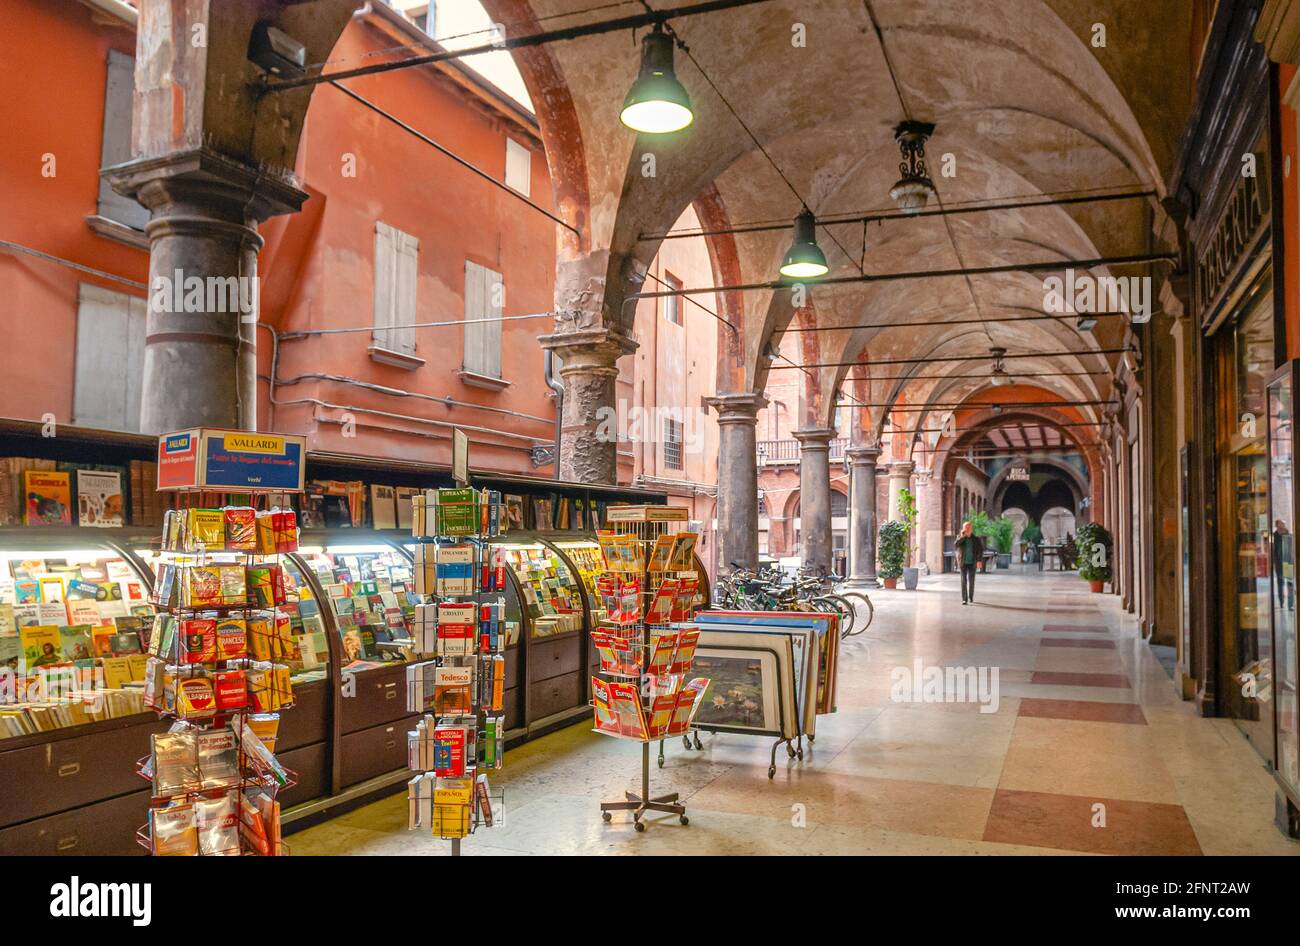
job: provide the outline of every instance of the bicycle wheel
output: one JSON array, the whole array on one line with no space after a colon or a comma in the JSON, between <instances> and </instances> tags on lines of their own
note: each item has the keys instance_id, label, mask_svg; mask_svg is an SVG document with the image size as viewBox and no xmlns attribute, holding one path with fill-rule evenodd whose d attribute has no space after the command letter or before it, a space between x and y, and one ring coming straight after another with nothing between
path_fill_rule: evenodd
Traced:
<instances>
[{"instance_id":1,"label":"bicycle wheel","mask_svg":"<svg viewBox=\"0 0 1300 946\"><path fill-rule=\"evenodd\" d=\"M842 635L846 629L851 629L855 622L855 614L854 605L847 599L840 595L834 594L828 594L816 597L813 601L827 611L838 614L840 618L840 630Z\"/></svg>"},{"instance_id":2,"label":"bicycle wheel","mask_svg":"<svg viewBox=\"0 0 1300 946\"><path fill-rule=\"evenodd\" d=\"M870 625L874 617L874 607L868 595L863 592L853 591L847 591L842 594L855 606L857 618L852 630L847 636L853 636L864 632Z\"/></svg>"}]
</instances>

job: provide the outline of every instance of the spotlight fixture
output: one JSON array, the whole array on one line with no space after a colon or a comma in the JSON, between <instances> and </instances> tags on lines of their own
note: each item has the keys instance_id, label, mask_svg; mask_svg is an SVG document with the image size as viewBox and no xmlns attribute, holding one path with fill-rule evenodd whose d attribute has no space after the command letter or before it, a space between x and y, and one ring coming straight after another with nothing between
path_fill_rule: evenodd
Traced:
<instances>
[{"instance_id":1,"label":"spotlight fixture","mask_svg":"<svg viewBox=\"0 0 1300 946\"><path fill-rule=\"evenodd\" d=\"M1098 323L1098 319L1094 316L1090 315L1080 315L1076 322L1076 326L1079 331L1092 331Z\"/></svg>"},{"instance_id":2,"label":"spotlight fixture","mask_svg":"<svg viewBox=\"0 0 1300 946\"><path fill-rule=\"evenodd\" d=\"M825 275L829 270L825 256L817 244L815 235L816 221L812 212L806 206L795 219L792 244L779 269L781 275L796 279L810 279Z\"/></svg>"},{"instance_id":3,"label":"spotlight fixture","mask_svg":"<svg viewBox=\"0 0 1300 946\"><path fill-rule=\"evenodd\" d=\"M693 113L688 93L675 76L674 68L673 39L663 31L662 23L656 23L654 29L646 34L642 42L642 56L640 73L626 96L620 115L622 124L639 133L660 134L675 132L685 128L693 122Z\"/></svg>"},{"instance_id":4,"label":"spotlight fixture","mask_svg":"<svg viewBox=\"0 0 1300 946\"><path fill-rule=\"evenodd\" d=\"M248 59L263 70L279 78L291 78L303 75L306 61L306 47L299 41L264 21L258 21L252 30L248 52Z\"/></svg>"},{"instance_id":5,"label":"spotlight fixture","mask_svg":"<svg viewBox=\"0 0 1300 946\"><path fill-rule=\"evenodd\" d=\"M990 352L994 360L990 382L994 386L1004 386L1011 383L1011 377L1003 365L1003 358L1005 354L1005 349L1000 347L991 347Z\"/></svg>"},{"instance_id":6,"label":"spotlight fixture","mask_svg":"<svg viewBox=\"0 0 1300 946\"><path fill-rule=\"evenodd\" d=\"M931 123L903 121L894 130L895 138L900 148L902 160L899 165L901 177L891 190L889 195L904 213L916 213L925 208L930 195L935 193L934 185L929 177L925 163L925 145L935 126Z\"/></svg>"}]
</instances>

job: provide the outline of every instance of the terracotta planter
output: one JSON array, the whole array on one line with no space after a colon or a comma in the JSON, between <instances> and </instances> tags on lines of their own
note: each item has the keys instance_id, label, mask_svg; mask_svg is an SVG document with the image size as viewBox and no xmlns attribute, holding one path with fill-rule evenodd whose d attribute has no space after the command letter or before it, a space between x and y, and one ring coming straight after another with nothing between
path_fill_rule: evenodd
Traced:
<instances>
[{"instance_id":1,"label":"terracotta planter","mask_svg":"<svg viewBox=\"0 0 1300 946\"><path fill-rule=\"evenodd\" d=\"M897 578L884 578L883 581L884 587L887 589L895 589L897 585Z\"/></svg>"},{"instance_id":2,"label":"terracotta planter","mask_svg":"<svg viewBox=\"0 0 1300 946\"><path fill-rule=\"evenodd\" d=\"M1090 588L1092 593L1102 593L1104 588L1104 581L1097 580L1095 581L1089 581Z\"/></svg>"}]
</instances>

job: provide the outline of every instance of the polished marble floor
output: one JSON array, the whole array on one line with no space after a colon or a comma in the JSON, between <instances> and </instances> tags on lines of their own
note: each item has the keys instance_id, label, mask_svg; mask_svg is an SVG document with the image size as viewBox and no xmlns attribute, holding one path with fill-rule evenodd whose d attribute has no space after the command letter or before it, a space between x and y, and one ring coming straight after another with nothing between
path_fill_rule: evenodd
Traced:
<instances>
[{"instance_id":1,"label":"polished marble floor","mask_svg":"<svg viewBox=\"0 0 1300 946\"><path fill-rule=\"evenodd\" d=\"M776 779L767 779L768 739L704 734L702 751L686 751L679 740L668 740L664 769L651 768L653 792L679 791L689 810L689 826L670 815L650 816L648 831L637 834L625 815L603 824L597 802L638 787L639 749L576 726L513 750L493 784L506 789L507 823L466 840L465 854L1300 854L1300 843L1286 840L1272 824L1274 787L1262 763L1229 719L1202 719L1176 693L1172 682L1111 596L1091 595L1075 575L1015 571L979 577L976 606L962 606L954 576L930 576L917 592L873 592L877 618L868 632L844 643L839 667L839 712L818 718L816 744L806 745L802 762L779 752ZM450 845L406 830L405 794L374 803L291 836L293 854L445 854ZM998 668L997 711L976 702L897 702L891 699L891 674L919 659L924 667Z\"/></svg>"}]
</instances>

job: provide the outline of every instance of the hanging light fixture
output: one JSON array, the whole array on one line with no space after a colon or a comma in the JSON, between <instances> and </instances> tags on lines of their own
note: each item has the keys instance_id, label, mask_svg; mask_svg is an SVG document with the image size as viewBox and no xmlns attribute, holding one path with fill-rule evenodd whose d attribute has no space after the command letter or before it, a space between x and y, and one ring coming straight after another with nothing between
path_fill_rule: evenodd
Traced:
<instances>
[{"instance_id":1,"label":"hanging light fixture","mask_svg":"<svg viewBox=\"0 0 1300 946\"><path fill-rule=\"evenodd\" d=\"M891 190L890 196L904 213L915 213L925 208L930 195L935 193L934 185L929 177L925 163L925 145L935 126L931 123L903 121L894 130L895 138L900 148L902 160L899 165L901 177Z\"/></svg>"},{"instance_id":2,"label":"hanging light fixture","mask_svg":"<svg viewBox=\"0 0 1300 946\"><path fill-rule=\"evenodd\" d=\"M1004 386L1011 383L1011 377L1004 367L1003 360L1005 353L1005 349L1000 347L992 347L990 350L994 360L990 382L994 386Z\"/></svg>"},{"instance_id":3,"label":"hanging light fixture","mask_svg":"<svg viewBox=\"0 0 1300 946\"><path fill-rule=\"evenodd\" d=\"M818 245L815 237L816 221L814 214L805 206L795 219L792 245L784 258L779 270L781 275L796 279L810 279L825 275L829 269L825 256Z\"/></svg>"},{"instance_id":4,"label":"hanging light fixture","mask_svg":"<svg viewBox=\"0 0 1300 946\"><path fill-rule=\"evenodd\" d=\"M693 113L688 93L675 76L673 61L673 40L663 29L662 23L656 23L653 30L646 34L642 42L642 56L640 73L626 96L620 115L622 123L638 133L663 134L679 131L693 122Z\"/></svg>"}]
</instances>

